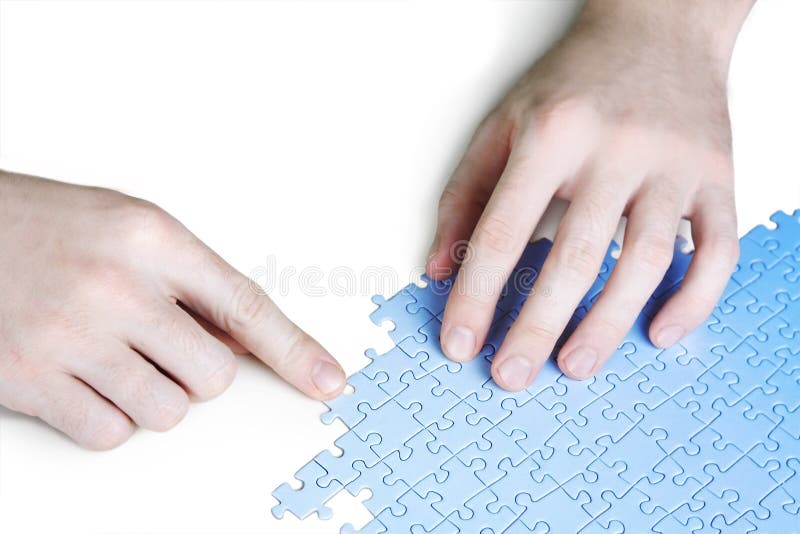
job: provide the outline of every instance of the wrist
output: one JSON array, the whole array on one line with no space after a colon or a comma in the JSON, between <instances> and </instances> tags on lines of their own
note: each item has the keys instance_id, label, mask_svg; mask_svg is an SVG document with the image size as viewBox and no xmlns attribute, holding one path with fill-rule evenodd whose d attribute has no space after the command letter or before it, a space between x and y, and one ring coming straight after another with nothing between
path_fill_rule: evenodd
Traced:
<instances>
[{"instance_id":1,"label":"wrist","mask_svg":"<svg viewBox=\"0 0 800 534\"><path fill-rule=\"evenodd\" d=\"M606 36L618 36L622 39L638 38L638 43L643 47L674 51L684 56L686 51L706 58L726 75L738 32L756 0L712 0L690 1L661 0L652 2L643 0L588 0L575 25L575 31L600 32Z\"/></svg>"}]
</instances>

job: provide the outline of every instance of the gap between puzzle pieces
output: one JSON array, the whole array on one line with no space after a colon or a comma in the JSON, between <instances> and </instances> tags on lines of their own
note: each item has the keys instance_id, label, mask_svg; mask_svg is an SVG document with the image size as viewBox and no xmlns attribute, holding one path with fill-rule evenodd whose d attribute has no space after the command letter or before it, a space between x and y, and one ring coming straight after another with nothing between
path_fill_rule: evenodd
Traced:
<instances>
[{"instance_id":1,"label":"gap between puzzle pieces","mask_svg":"<svg viewBox=\"0 0 800 534\"><path fill-rule=\"evenodd\" d=\"M489 372L492 357L525 301L552 244L544 240L528 246L503 291L485 347L474 361L459 364L445 358L438 344L440 321L453 280L427 281L424 287L411 284L389 299L373 298L378 307L370 317L377 325L390 320L395 347L382 356L367 350L371 363L348 379L354 393L330 400L322 421L342 420L350 430L336 441L340 454L323 451L297 472L300 489L284 484L273 493L280 503L272 510L278 518L288 511L302 518L316 512L322 519L331 516L325 503L342 489L355 495L366 487L373 494L364 504L374 517L360 532L568 532L772 532L786 534L800 530L800 228L800 211L772 215L776 228L757 227L741 239L741 255L737 268L710 319L678 344L662 351L649 343L646 326L662 303L678 289L692 255L683 253L684 243L678 239L672 266L614 356L596 377L579 383L563 376L551 358L530 388L513 394L494 385ZM613 243L596 280L578 308L564 335L569 334L598 297L615 264ZM347 524L341 532L354 532Z\"/></svg>"}]
</instances>

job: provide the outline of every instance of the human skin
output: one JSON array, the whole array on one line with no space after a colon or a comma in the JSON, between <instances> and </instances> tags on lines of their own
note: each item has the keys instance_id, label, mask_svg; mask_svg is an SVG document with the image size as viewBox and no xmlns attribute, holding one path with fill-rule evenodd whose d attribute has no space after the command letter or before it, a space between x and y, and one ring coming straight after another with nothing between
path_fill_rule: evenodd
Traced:
<instances>
[{"instance_id":1,"label":"human skin","mask_svg":"<svg viewBox=\"0 0 800 534\"><path fill-rule=\"evenodd\" d=\"M204 400L217 396L227 388L236 373L236 353L253 353L287 381L312 398L327 399L337 395L345 385L345 374L331 355L291 321L261 291L167 213L151 203L105 189L80 186L0 171L0 399L0 403L10 409L40 418L89 449L108 449L123 443L138 426L157 431L167 430L183 419L191 399Z\"/></svg>"},{"instance_id":2,"label":"human skin","mask_svg":"<svg viewBox=\"0 0 800 534\"><path fill-rule=\"evenodd\" d=\"M425 269L436 280L458 273L443 316L441 340L445 354L458 362L474 358L484 342L503 283L521 254L543 212L554 196L571 202L559 226L553 246L530 295L492 363L492 374L499 386L517 391L530 385L546 360L579 302L594 280L621 216L628 216L621 256L599 299L558 353L558 366L570 378L585 379L596 373L621 342L670 264L680 218L690 219L696 252L680 290L665 304L650 325L649 337L656 346L669 347L707 318L725 286L738 258L730 128L726 91L728 67L736 36L753 3L749 0L667 1L589 0L566 35L536 63L480 125L441 196L436 234ZM463 263L452 253L461 241L470 239Z\"/></svg>"}]
</instances>

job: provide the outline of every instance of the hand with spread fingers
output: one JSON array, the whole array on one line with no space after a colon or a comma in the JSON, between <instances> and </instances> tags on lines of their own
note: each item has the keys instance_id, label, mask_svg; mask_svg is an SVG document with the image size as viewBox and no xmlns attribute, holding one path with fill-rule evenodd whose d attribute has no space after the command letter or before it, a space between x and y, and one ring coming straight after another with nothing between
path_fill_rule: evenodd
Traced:
<instances>
[{"instance_id":1,"label":"hand with spread fingers","mask_svg":"<svg viewBox=\"0 0 800 534\"><path fill-rule=\"evenodd\" d=\"M662 278L671 261L678 224L682 216L691 220L696 253L681 288L661 309L650 325L650 338L659 348L673 345L708 316L724 288L738 258L738 248L726 79L735 38L752 4L749 0L694 2L630 2L626 0L589 0L568 34L540 59L479 127L440 199L437 231L426 269L434 279L448 277L461 264L443 316L441 339L444 352L455 361L475 358L487 334L501 290L552 197L571 201L548 256L528 298L492 363L492 375L501 387L517 391L530 385L551 352L578 304L595 279L620 217L628 216L624 245L618 262L599 299L558 353L558 365L569 378L586 379L598 371L618 346ZM451 253L455 244L469 238L468 253L462 262Z\"/></svg>"},{"instance_id":2,"label":"hand with spread fingers","mask_svg":"<svg viewBox=\"0 0 800 534\"><path fill-rule=\"evenodd\" d=\"M305 394L318 399L332 398L345 387L344 372L329 353L288 319L258 287L224 261L171 216L153 204L109 190L79 186L0 171L0 371L0 405L40 418L89 449L110 449L127 440L136 425L159 432L175 426L187 412L190 398L201 400L212 398L226 389L234 378L237 363L234 353L251 352Z\"/></svg>"}]
</instances>

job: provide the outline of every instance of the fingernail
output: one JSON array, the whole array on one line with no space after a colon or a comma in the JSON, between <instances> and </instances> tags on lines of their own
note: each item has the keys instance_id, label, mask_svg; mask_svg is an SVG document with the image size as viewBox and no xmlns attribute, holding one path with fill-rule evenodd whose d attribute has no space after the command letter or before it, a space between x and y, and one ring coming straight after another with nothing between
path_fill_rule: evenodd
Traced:
<instances>
[{"instance_id":1,"label":"fingernail","mask_svg":"<svg viewBox=\"0 0 800 534\"><path fill-rule=\"evenodd\" d=\"M338 367L326 361L320 361L314 368L312 372L311 379L318 390L327 395L338 391L342 386L345 379L343 371Z\"/></svg>"},{"instance_id":2,"label":"fingernail","mask_svg":"<svg viewBox=\"0 0 800 534\"><path fill-rule=\"evenodd\" d=\"M656 344L662 348L668 348L676 343L684 336L685 332L683 328L677 325L673 325L661 329L656 336Z\"/></svg>"},{"instance_id":3,"label":"fingernail","mask_svg":"<svg viewBox=\"0 0 800 534\"><path fill-rule=\"evenodd\" d=\"M586 347L579 347L566 356L565 365L571 374L581 379L589 377L597 361L597 355L594 350Z\"/></svg>"},{"instance_id":4,"label":"fingernail","mask_svg":"<svg viewBox=\"0 0 800 534\"><path fill-rule=\"evenodd\" d=\"M498 370L499 375L507 389L515 391L521 390L528 386L533 368L531 364L526 358L519 356L515 356L510 358L502 364Z\"/></svg>"},{"instance_id":5,"label":"fingernail","mask_svg":"<svg viewBox=\"0 0 800 534\"><path fill-rule=\"evenodd\" d=\"M456 326L449 329L444 340L444 348L447 355L454 360L464 361L469 359L473 356L475 345L475 336L471 329L464 326Z\"/></svg>"}]
</instances>

